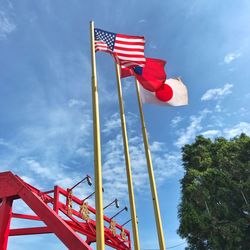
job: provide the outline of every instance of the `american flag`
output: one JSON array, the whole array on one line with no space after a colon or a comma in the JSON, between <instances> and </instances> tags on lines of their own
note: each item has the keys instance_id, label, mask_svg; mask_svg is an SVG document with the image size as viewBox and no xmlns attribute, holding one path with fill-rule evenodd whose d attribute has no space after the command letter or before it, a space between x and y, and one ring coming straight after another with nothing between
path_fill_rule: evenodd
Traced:
<instances>
[{"instance_id":1,"label":"american flag","mask_svg":"<svg viewBox=\"0 0 250 250\"><path fill-rule=\"evenodd\" d=\"M144 66L146 61L144 54L144 48L145 42L144 37L140 36L131 36L119 34L114 33L105 31L100 29L94 29L95 39L95 51L102 51L107 52L115 56L116 59L122 68L128 67L126 68L131 68L137 66Z\"/></svg>"}]
</instances>

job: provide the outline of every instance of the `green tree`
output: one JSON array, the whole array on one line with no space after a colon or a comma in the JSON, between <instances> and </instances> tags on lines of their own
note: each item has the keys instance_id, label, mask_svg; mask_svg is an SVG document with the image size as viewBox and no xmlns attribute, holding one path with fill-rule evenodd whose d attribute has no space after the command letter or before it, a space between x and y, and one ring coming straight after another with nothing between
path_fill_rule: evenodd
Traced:
<instances>
[{"instance_id":1,"label":"green tree","mask_svg":"<svg viewBox=\"0 0 250 250\"><path fill-rule=\"evenodd\" d=\"M221 250L246 250L250 249L250 137L242 133L241 135L230 140L223 138L218 138L212 141L201 136L197 136L195 142L182 148L182 155L185 172L185 174L181 182L182 197L178 213L180 221L178 232L182 238L186 238L189 246L185 249L200 250L206 249Z\"/></svg>"}]
</instances>

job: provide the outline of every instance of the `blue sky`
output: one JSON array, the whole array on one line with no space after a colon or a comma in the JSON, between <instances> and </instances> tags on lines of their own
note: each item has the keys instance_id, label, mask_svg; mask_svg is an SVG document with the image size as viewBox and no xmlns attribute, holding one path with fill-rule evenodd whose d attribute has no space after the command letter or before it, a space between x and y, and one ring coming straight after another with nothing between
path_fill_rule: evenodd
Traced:
<instances>
[{"instance_id":1,"label":"blue sky","mask_svg":"<svg viewBox=\"0 0 250 250\"><path fill-rule=\"evenodd\" d=\"M44 190L58 184L66 188L74 184L86 174L93 174L92 112L91 105L91 75L89 29L89 20L95 20L95 26L109 31L131 35L144 35L146 39L146 56L167 60L166 70L168 77L181 76L189 91L189 105L184 107L170 108L148 105L143 106L149 136L167 247L175 246L184 242L175 232L178 228L177 207L180 201L180 178L184 175L181 160L181 147L187 143L191 143L199 133L211 138L218 136L231 138L242 132L250 134L249 104L250 98L249 76L250 40L250 2L246 0L234 1L199 0L183 1L179 0L155 1L136 0L118 1L93 1L25 0L21 1L1 0L0 7L0 171L10 170L19 175L32 184ZM121 200L122 205L128 204L126 180L114 66L112 58L104 53L97 53L97 61L102 137L102 152L104 192L104 204L117 197ZM136 203L139 220L139 233L142 249L157 249L158 245L145 160L135 88L133 78L123 80L123 90L131 156ZM9 250L42 248L53 249L67 249L53 236L41 235L21 238L12 238L9 243ZM94 189L84 186L76 192L82 198ZM126 221L131 215L125 213L118 218L119 223ZM28 209L19 202L15 207L16 211L25 211ZM13 221L13 226L21 226L20 222ZM116 211L111 209L106 215L110 215ZM184 249L185 244L173 249Z\"/></svg>"}]
</instances>

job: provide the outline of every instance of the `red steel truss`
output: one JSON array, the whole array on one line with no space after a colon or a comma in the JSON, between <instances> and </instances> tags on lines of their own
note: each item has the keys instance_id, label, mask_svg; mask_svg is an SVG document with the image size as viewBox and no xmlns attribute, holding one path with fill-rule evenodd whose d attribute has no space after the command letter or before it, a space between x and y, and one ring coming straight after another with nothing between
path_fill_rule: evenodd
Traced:
<instances>
[{"instance_id":1,"label":"red steel truss","mask_svg":"<svg viewBox=\"0 0 250 250\"><path fill-rule=\"evenodd\" d=\"M40 234L53 233L61 240L68 249L73 250L92 250L90 244L96 241L96 227L95 214L96 210L85 202L74 196L70 190L66 190L56 185L53 190L43 192L25 182L19 177L11 172L2 172L0 175L0 250L6 250L9 236ZM106 216L103 217L106 225L104 228L105 238L105 244L115 249L122 250L131 250L130 232ZM21 228L11 229L10 226L12 218L42 221L47 226L37 227ZM12 208L13 202L18 199L22 199L33 211L36 215L21 214L13 213ZM87 238L84 240L78 233L83 235Z\"/></svg>"}]
</instances>

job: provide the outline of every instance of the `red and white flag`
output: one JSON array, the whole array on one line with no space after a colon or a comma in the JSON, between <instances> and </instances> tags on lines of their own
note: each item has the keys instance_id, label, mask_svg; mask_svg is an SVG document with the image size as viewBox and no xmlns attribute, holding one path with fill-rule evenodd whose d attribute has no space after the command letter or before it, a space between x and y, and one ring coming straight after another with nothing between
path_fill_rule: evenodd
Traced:
<instances>
[{"instance_id":1,"label":"red and white flag","mask_svg":"<svg viewBox=\"0 0 250 250\"><path fill-rule=\"evenodd\" d=\"M165 81L167 77L166 74L164 67L166 63L166 61L160 59L150 58L146 58L146 62L144 67L137 66L132 69L124 68L121 69L121 76L122 78L134 75L141 85L146 89L153 92L160 88L161 86Z\"/></svg>"},{"instance_id":2,"label":"red and white flag","mask_svg":"<svg viewBox=\"0 0 250 250\"><path fill-rule=\"evenodd\" d=\"M144 67L146 60L144 54L144 49L145 41L144 37L140 36L131 36L119 34L114 33L105 31L100 29L94 29L95 41L95 51L102 51L107 52L113 55L118 63L120 64L122 68L132 68L138 66Z\"/></svg>"},{"instance_id":3,"label":"red and white flag","mask_svg":"<svg viewBox=\"0 0 250 250\"><path fill-rule=\"evenodd\" d=\"M144 67L137 66L132 69L125 68L125 69L121 68L121 77L135 76L139 83L140 91L141 98L143 103L150 103L160 105L177 106L188 105L188 94L186 86L183 83L180 78L176 79L166 79L166 74L164 68L166 62L162 60L158 59L150 58L146 58L146 63Z\"/></svg>"},{"instance_id":4,"label":"red and white flag","mask_svg":"<svg viewBox=\"0 0 250 250\"><path fill-rule=\"evenodd\" d=\"M146 90L141 84L139 84L140 92L141 99L143 103L148 103L160 105L173 106L180 106L187 105L188 103L188 93L187 88L183 83L180 78L176 79L172 79L170 78L165 81L159 89L154 92Z\"/></svg>"}]
</instances>

